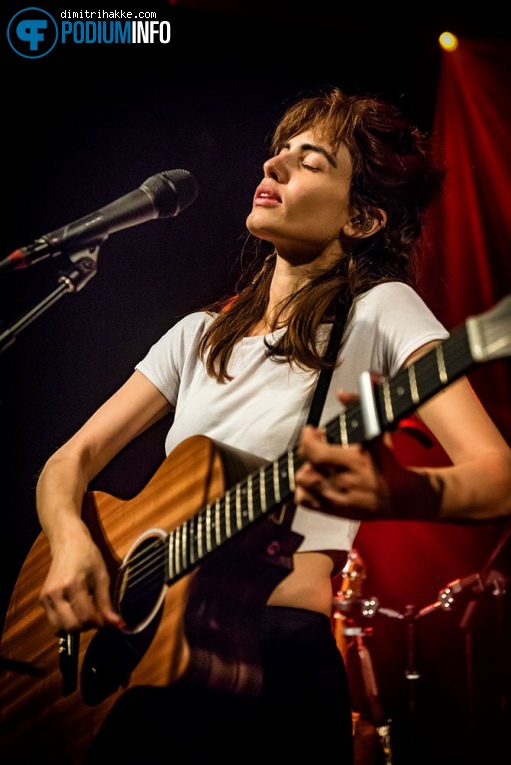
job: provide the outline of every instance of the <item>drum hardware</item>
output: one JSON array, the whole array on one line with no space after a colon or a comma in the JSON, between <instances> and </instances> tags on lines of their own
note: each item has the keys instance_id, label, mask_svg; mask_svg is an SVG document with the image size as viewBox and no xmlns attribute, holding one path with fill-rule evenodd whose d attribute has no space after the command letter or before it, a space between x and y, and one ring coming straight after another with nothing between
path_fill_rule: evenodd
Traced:
<instances>
[{"instance_id":1,"label":"drum hardware","mask_svg":"<svg viewBox=\"0 0 511 765\"><path fill-rule=\"evenodd\" d=\"M342 572L343 579L341 589L332 600L335 637L346 663L349 646L355 646L363 685L363 689L369 712L367 723L373 726L384 758L384 765L393 765L390 735L390 721L385 714L380 699L371 656L364 640L373 633L373 627L360 622L372 618L381 609L376 597L364 598L361 593L362 583L366 577L365 566L357 550L353 548L349 553L347 562ZM360 719L360 713L353 712L354 719L355 753L357 759L357 725Z\"/></svg>"},{"instance_id":2,"label":"drum hardware","mask_svg":"<svg viewBox=\"0 0 511 765\"><path fill-rule=\"evenodd\" d=\"M415 686L421 675L416 666L416 627L419 620L437 611L452 612L455 605L465 605L459 624L465 635L465 651L467 694L467 734L472 736L476 726L472 656L472 622L477 604L484 595L489 593L494 597L496 605L496 619L497 661L501 663L497 703L499 717L504 722L509 719L509 689L505 685L507 668L506 657L508 653L509 637L506 637L506 624L504 616L504 598L510 578L494 567L503 559L503 553L511 540L511 520L504 527L496 546L481 571L451 581L440 590L434 602L420 609L412 604L406 605L403 611L382 607L376 597L364 598L361 593L362 583L366 577L365 567L357 550L352 550L343 573L343 585L332 601L334 625L345 643L347 638L356 645L364 679L365 692L369 699L377 702L375 719L382 724L376 726L386 765L392 765L392 753L390 747L390 720L385 720L379 702L371 659L364 639L373 634L373 629L365 623L378 613L389 618L403 621L406 631L406 665L405 674L409 691L408 701L410 713L415 713ZM505 724L501 726L503 738L502 749L507 745L507 729Z\"/></svg>"},{"instance_id":3,"label":"drum hardware","mask_svg":"<svg viewBox=\"0 0 511 765\"><path fill-rule=\"evenodd\" d=\"M488 591L496 599L499 661L503 664L507 649L504 625L504 609L503 598L506 593L506 586L511 579L499 571L490 567L511 535L511 525L482 571L452 581L439 591L436 601L417 612L415 619L422 618L437 610L452 611L457 601L466 603L459 625L465 634L465 667L467 690L467 728L470 732L474 730L475 718L475 695L473 673L473 658L471 624L478 601ZM505 681L506 671L503 665L502 671L498 673L500 680L498 707L503 720L508 716L509 702Z\"/></svg>"}]
</instances>

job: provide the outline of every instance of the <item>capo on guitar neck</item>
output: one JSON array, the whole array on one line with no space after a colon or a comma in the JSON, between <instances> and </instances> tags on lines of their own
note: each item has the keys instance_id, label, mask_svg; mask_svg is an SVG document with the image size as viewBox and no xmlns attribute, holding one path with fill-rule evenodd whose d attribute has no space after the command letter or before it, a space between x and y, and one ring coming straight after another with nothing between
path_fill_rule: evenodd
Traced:
<instances>
[{"instance_id":1,"label":"capo on guitar neck","mask_svg":"<svg viewBox=\"0 0 511 765\"><path fill-rule=\"evenodd\" d=\"M364 431L366 440L370 440L381 434L381 428L376 403L375 395L373 385L373 377L369 371L365 371L360 375L359 380L360 404L363 416Z\"/></svg>"}]
</instances>

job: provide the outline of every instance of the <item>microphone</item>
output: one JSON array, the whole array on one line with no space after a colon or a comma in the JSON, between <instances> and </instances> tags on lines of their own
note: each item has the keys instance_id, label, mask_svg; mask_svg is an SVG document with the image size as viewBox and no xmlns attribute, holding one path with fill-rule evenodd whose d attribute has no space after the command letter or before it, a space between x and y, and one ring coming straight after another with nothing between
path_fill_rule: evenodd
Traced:
<instances>
[{"instance_id":1,"label":"microphone","mask_svg":"<svg viewBox=\"0 0 511 765\"><path fill-rule=\"evenodd\" d=\"M140 187L92 213L50 233L42 236L27 246L14 251L0 262L0 272L25 268L44 259L58 256L65 253L74 253L88 247L93 249L112 233L158 218L174 217L196 200L198 189L198 185L195 179L186 169L175 169L159 173L147 179Z\"/></svg>"}]
</instances>

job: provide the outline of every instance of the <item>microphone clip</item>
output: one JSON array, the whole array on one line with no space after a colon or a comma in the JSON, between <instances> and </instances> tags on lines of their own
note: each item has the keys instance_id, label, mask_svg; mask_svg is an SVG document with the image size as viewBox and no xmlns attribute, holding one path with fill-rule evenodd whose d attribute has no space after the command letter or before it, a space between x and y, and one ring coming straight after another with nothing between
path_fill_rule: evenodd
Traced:
<instances>
[{"instance_id":1,"label":"microphone clip","mask_svg":"<svg viewBox=\"0 0 511 765\"><path fill-rule=\"evenodd\" d=\"M72 264L71 268L59 272L58 283L63 284L67 287L67 292L79 292L90 280L97 272L98 267L97 264L100 245L102 241L92 247L88 247L80 252L73 253L68 256Z\"/></svg>"}]
</instances>

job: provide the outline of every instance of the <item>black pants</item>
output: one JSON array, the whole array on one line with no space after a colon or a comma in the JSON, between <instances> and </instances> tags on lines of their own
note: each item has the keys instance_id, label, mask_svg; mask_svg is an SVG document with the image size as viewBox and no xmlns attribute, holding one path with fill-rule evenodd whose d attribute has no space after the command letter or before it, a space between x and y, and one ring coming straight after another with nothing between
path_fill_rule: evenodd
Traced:
<instances>
[{"instance_id":1,"label":"black pants","mask_svg":"<svg viewBox=\"0 0 511 765\"><path fill-rule=\"evenodd\" d=\"M263 684L261 693L255 698L236 697L180 681L167 688L134 687L125 692L116 702L95 741L86 761L90 765L113 761L128 765L156 762L175 763L177 758L187 765L206 763L214 756L224 763L256 762L259 757L265 764L285 762L289 757L312 757L325 765L353 765L353 744L350 701L344 663L333 636L329 617L301 609L267 607L264 613L261 646Z\"/></svg>"}]
</instances>

